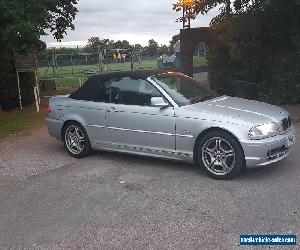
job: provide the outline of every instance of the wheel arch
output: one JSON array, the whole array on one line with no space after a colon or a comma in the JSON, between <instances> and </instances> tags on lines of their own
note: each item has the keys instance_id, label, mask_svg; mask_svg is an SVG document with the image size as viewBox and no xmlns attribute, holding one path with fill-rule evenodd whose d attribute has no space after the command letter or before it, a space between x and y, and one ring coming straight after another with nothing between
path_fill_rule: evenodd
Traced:
<instances>
[{"instance_id":1,"label":"wheel arch","mask_svg":"<svg viewBox=\"0 0 300 250\"><path fill-rule=\"evenodd\" d=\"M240 142L240 141L236 135L227 129L219 127L211 127L202 131L196 138L193 148L193 159L195 163L198 163L197 150L199 144L202 138L207 134L213 131L219 131L225 133L226 133L232 136L236 139L240 146L242 150L244 156L245 156L243 148Z\"/></svg>"},{"instance_id":2,"label":"wheel arch","mask_svg":"<svg viewBox=\"0 0 300 250\"><path fill-rule=\"evenodd\" d=\"M62 126L61 131L61 139L64 140L64 132L67 125L71 123L77 123L84 127L82 123L77 120L73 119L67 119L69 120L65 120Z\"/></svg>"}]
</instances>

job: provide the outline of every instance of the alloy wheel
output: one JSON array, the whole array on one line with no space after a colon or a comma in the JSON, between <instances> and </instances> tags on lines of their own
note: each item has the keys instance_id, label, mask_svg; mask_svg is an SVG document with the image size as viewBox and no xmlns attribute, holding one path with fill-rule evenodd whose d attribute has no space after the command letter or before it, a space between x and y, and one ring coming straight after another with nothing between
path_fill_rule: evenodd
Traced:
<instances>
[{"instance_id":1,"label":"alloy wheel","mask_svg":"<svg viewBox=\"0 0 300 250\"><path fill-rule=\"evenodd\" d=\"M65 141L67 149L72 153L78 155L76 154L80 154L84 149L84 134L78 125L71 125L66 129L65 136Z\"/></svg>"},{"instance_id":2,"label":"alloy wheel","mask_svg":"<svg viewBox=\"0 0 300 250\"><path fill-rule=\"evenodd\" d=\"M220 137L215 137L211 138L205 142L202 148L202 160L205 167L212 173L220 176L228 174L234 167L235 163L235 153L233 148L231 144L226 140Z\"/></svg>"}]
</instances>

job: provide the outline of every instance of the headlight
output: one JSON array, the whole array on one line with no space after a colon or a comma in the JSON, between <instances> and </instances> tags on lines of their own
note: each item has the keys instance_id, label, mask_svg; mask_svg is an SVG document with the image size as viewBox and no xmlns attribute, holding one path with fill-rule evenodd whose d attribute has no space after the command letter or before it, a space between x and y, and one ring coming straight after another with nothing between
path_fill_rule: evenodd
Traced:
<instances>
[{"instance_id":1,"label":"headlight","mask_svg":"<svg viewBox=\"0 0 300 250\"><path fill-rule=\"evenodd\" d=\"M279 128L277 124L272 122L273 123L269 123L257 126L252 128L249 132L249 137L252 139L262 139L268 137L270 137L278 133Z\"/></svg>"}]
</instances>

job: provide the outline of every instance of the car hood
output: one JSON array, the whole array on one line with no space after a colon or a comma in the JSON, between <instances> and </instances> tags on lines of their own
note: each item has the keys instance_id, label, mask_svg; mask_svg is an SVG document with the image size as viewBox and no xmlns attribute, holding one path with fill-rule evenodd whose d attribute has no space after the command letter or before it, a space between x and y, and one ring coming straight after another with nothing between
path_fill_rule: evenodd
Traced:
<instances>
[{"instance_id":1,"label":"car hood","mask_svg":"<svg viewBox=\"0 0 300 250\"><path fill-rule=\"evenodd\" d=\"M288 112L281 108L276 106L256 101L248 100L235 97L223 96L208 101L202 102L187 106L189 110L198 111L202 111L206 112L213 113L223 116L229 116L238 119L247 121L255 124L259 124L273 121L278 123L289 115Z\"/></svg>"}]
</instances>

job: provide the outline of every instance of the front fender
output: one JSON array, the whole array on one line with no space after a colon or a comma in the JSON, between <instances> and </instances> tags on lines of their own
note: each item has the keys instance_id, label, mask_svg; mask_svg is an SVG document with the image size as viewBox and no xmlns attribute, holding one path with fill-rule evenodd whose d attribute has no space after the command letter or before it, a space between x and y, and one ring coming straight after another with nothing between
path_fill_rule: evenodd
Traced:
<instances>
[{"instance_id":1,"label":"front fender","mask_svg":"<svg viewBox=\"0 0 300 250\"><path fill-rule=\"evenodd\" d=\"M251 125L247 124L248 123L242 124L234 120L230 121L225 119L193 118L189 117L176 117L176 151L188 154L193 154L194 146L198 137L206 131L214 128L217 129L221 129L226 131L234 136L240 142L246 139Z\"/></svg>"}]
</instances>

